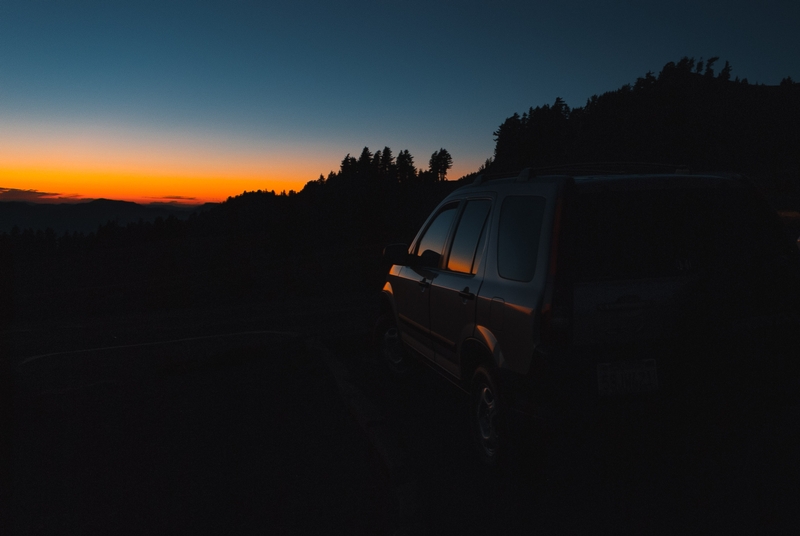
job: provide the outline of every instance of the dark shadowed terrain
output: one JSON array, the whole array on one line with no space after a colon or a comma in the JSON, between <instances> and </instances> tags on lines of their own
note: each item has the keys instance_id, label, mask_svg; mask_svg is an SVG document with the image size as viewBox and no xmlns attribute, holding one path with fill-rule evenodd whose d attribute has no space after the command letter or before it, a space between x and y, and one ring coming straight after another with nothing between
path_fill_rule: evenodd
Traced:
<instances>
[{"instance_id":1,"label":"dark shadowed terrain","mask_svg":"<svg viewBox=\"0 0 800 536\"><path fill-rule=\"evenodd\" d=\"M800 468L797 464L799 407L775 414L746 430L718 429L714 440L631 416L603 423L600 431L582 444L557 444L544 467L525 467L504 476L487 475L475 462L467 432L464 394L425 368L406 382L396 382L376 360L368 337L373 308L364 300L327 313L315 313L308 303L297 303L294 315L275 315L271 308L197 312L194 316L162 315L154 325L127 318L70 326L72 352L46 355L63 346L56 327L13 334L18 355L46 357L18 361L15 386L12 519L15 534L217 532L293 534L322 533L391 534L399 529L439 534L531 533L745 533L787 534L799 521L796 505L800 499ZM376 407L406 462L400 474L389 466L342 397L335 379L308 337L321 341L347 370L354 386Z\"/></svg>"},{"instance_id":2,"label":"dark shadowed terrain","mask_svg":"<svg viewBox=\"0 0 800 536\"><path fill-rule=\"evenodd\" d=\"M466 395L426 368L408 381L399 383L386 373L362 340L346 337L328 342L351 371L356 384L381 407L412 461L410 471L419 489L419 517L433 534L553 533L560 534L671 534L756 533L789 534L800 522L800 468L796 454L800 448L800 407L788 408L741 430L726 423L709 423L701 430L635 415L619 415L599 424L594 433L582 443L556 442L549 454L550 458L542 467L524 465L503 476L491 476L477 466L467 432Z\"/></svg>"},{"instance_id":3,"label":"dark shadowed terrain","mask_svg":"<svg viewBox=\"0 0 800 536\"><path fill-rule=\"evenodd\" d=\"M18 233L26 229L50 229L57 235L77 233L95 233L98 227L112 221L122 226L140 221L152 221L159 217L165 219L170 217L186 219L192 211L207 210L211 205L199 206L195 205L157 204L142 205L130 202L102 199L77 203L35 203L19 201L0 201L0 232L11 233L16 226Z\"/></svg>"},{"instance_id":4,"label":"dark shadowed terrain","mask_svg":"<svg viewBox=\"0 0 800 536\"><path fill-rule=\"evenodd\" d=\"M71 326L75 347L107 349L60 353L17 363L14 400L13 491L12 514L14 534L266 533L283 534L350 532L362 534L387 533L391 519L390 488L385 473L369 442L339 396L337 387L324 363L308 347L300 333L262 329L283 324L253 318L201 326L176 317L161 320L160 330L150 332L146 326L121 323ZM37 335L36 352L48 352L47 333L16 334L22 348L27 337ZM292 326L304 330L303 321Z\"/></svg>"},{"instance_id":5,"label":"dark shadowed terrain","mask_svg":"<svg viewBox=\"0 0 800 536\"><path fill-rule=\"evenodd\" d=\"M464 394L427 369L406 383L396 383L375 360L367 332L374 314L369 299L340 308L325 302L280 303L274 309L232 308L174 316L167 314L49 325L11 333L13 357L60 353L21 364L14 372L11 516L14 534L188 532L393 534L410 516L398 510L398 487L412 481L410 517L432 534L527 533L541 529L552 533L739 533L790 534L797 525L800 496L799 437L800 407L767 415L754 427L729 431L723 422L712 441L636 419L605 422L594 442L563 444L541 473L523 473L512 478L488 476L477 466L467 432ZM345 403L322 359L304 340L315 335L347 369L355 386L378 408L408 463L398 479ZM266 332L297 333L302 338ZM62 351L105 348L94 352Z\"/></svg>"}]
</instances>

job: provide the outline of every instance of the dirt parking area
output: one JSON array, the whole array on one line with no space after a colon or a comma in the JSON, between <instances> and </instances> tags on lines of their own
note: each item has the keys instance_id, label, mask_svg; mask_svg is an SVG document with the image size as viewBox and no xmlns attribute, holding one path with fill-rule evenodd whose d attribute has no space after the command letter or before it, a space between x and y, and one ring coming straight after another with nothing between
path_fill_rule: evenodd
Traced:
<instances>
[{"instance_id":1,"label":"dirt parking area","mask_svg":"<svg viewBox=\"0 0 800 536\"><path fill-rule=\"evenodd\" d=\"M91 323L17 326L13 341L14 369L11 534L160 534L185 533L280 534L563 534L792 533L800 524L799 407L775 416L748 434L730 437L719 449L681 437L681 450L665 448L676 443L669 433L623 442L611 433L588 445L559 445L559 455L541 471L494 475L477 467L468 436L464 394L427 368L407 381L397 382L383 370L368 342L374 311L368 299L346 303L297 303L96 320Z\"/></svg>"},{"instance_id":2,"label":"dirt parking area","mask_svg":"<svg viewBox=\"0 0 800 536\"><path fill-rule=\"evenodd\" d=\"M12 508L13 534L315 534L326 533L387 534L391 523L388 479L370 444L338 394L337 387L325 365L310 352L304 339L290 334L259 333L228 337L213 337L50 356L26 362L17 368L12 469Z\"/></svg>"}]
</instances>

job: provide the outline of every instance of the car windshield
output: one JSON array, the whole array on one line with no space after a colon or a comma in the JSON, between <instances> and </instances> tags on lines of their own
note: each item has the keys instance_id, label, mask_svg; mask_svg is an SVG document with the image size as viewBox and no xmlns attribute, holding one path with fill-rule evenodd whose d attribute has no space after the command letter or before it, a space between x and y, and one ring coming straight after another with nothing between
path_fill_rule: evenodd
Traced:
<instances>
[{"instance_id":1,"label":"car windshield","mask_svg":"<svg viewBox=\"0 0 800 536\"><path fill-rule=\"evenodd\" d=\"M730 268L748 266L755 258L777 254L783 245L782 236L766 209L754 201L747 189L728 186L663 190L607 191L581 193L577 198L574 215L577 277L583 280L618 278L626 279L682 275L706 268L711 264L725 263Z\"/></svg>"}]
</instances>

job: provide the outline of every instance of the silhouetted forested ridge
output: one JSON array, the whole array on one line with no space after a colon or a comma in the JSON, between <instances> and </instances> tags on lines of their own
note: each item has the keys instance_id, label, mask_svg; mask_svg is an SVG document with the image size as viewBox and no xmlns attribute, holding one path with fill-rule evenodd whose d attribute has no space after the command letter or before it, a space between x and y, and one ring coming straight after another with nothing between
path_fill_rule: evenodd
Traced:
<instances>
[{"instance_id":1,"label":"silhouetted forested ridge","mask_svg":"<svg viewBox=\"0 0 800 536\"><path fill-rule=\"evenodd\" d=\"M374 153L365 147L359 160L346 155L339 170L306 185L301 192L248 191L182 219L172 216L121 224L113 219L90 233L57 233L51 228L34 230L30 228L0 234L13 261L12 275L17 317L31 319L64 314L98 316L124 311L147 311L166 308L203 306L241 300L261 301L287 297L349 292L374 292L382 285L381 249L387 242L410 241L429 212L458 183L444 180L453 160L444 148L432 153L428 169L417 169L409 151L401 151L395 160L389 147Z\"/></svg>"},{"instance_id":2,"label":"silhouetted forested ridge","mask_svg":"<svg viewBox=\"0 0 800 536\"><path fill-rule=\"evenodd\" d=\"M688 165L695 170L734 171L779 178L794 188L776 193L788 200L800 178L800 86L787 77L779 86L752 85L743 80L730 80L730 64L714 74L715 57L705 63L684 58L617 90L590 98L585 107L570 109L562 99L506 119L496 131L495 154L476 171L456 181L445 180L453 159L444 147L432 153L425 168L418 167L408 149L395 153L389 146L375 152L364 146L358 158L346 154L337 170L308 182L300 192L248 191L182 219L172 216L123 224L114 219L88 233L60 233L51 228L0 233L5 289L17 318L31 320L52 315L103 316L117 312L207 306L229 302L379 291L387 268L381 265L381 249L390 242L410 242L429 213L450 192L482 170L491 173L583 162L638 161ZM787 208L800 209L799 197Z\"/></svg>"},{"instance_id":3,"label":"silhouetted forested ridge","mask_svg":"<svg viewBox=\"0 0 800 536\"><path fill-rule=\"evenodd\" d=\"M718 74L713 69L718 58L711 58L705 62L685 57L678 62L668 62L657 76L649 72L634 83L589 99L585 106L571 109L560 97L551 105L537 106L520 115L516 113L504 121L495 133L497 143L490 172L503 172L565 164L612 161L669 163L700 171L731 171L787 178L798 180L800 173L800 85L787 76L778 86L749 84L747 80L731 79L731 66L727 61Z\"/></svg>"},{"instance_id":4,"label":"silhouetted forested ridge","mask_svg":"<svg viewBox=\"0 0 800 536\"><path fill-rule=\"evenodd\" d=\"M96 231L98 225L111 221L124 225L141 220L152 221L159 217L166 218L171 215L180 218L188 217L189 213L196 210L205 210L207 206L192 206L165 204L148 204L144 205L131 202L103 199L98 199L90 201L75 203L37 203L18 201L0 201L0 231L11 232L15 226L19 232L29 228L34 230L50 228L60 236L66 232L90 233Z\"/></svg>"}]
</instances>

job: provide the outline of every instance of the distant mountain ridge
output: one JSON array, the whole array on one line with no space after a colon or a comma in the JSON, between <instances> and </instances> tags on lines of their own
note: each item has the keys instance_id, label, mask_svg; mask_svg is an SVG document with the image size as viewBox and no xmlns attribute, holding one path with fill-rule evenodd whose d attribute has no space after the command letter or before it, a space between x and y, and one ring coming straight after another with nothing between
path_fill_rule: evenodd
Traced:
<instances>
[{"instance_id":1,"label":"distant mountain ridge","mask_svg":"<svg viewBox=\"0 0 800 536\"><path fill-rule=\"evenodd\" d=\"M84 203L41 204L19 201L0 202L0 232L10 232L15 226L21 230L30 229L37 230L50 228L58 234L69 232L89 233L96 232L98 227L112 220L121 225L143 221L153 221L160 217L165 218L172 216L179 219L187 219L192 212L206 210L215 204L182 206L162 204L142 205L133 202L103 199L99 199Z\"/></svg>"}]
</instances>

